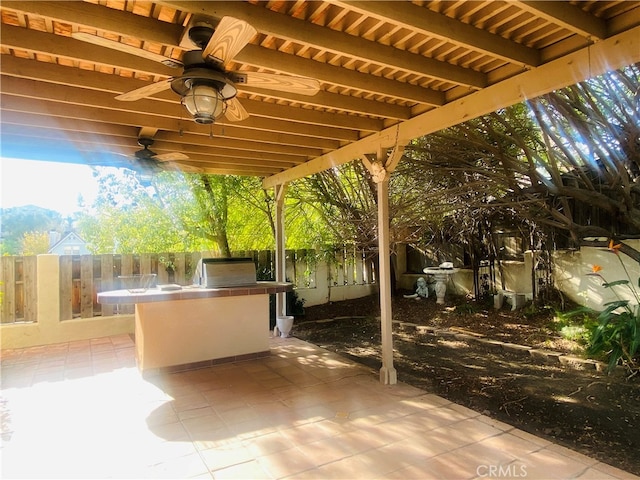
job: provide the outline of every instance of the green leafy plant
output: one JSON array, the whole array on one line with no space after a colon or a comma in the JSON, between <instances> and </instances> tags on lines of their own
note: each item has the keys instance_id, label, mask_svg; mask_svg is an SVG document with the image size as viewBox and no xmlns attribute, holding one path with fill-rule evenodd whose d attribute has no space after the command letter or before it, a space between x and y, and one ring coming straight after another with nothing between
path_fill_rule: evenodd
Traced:
<instances>
[{"instance_id":1,"label":"green leafy plant","mask_svg":"<svg viewBox=\"0 0 640 480\"><path fill-rule=\"evenodd\" d=\"M638 358L640 343L640 295L637 289L640 285L640 278L637 284L633 284L628 271L619 255L620 244L616 245L610 241L608 250L617 256L628 279L617 280L612 282L607 282L600 272L603 268L598 265L593 265L590 275L600 277L603 281L602 287L611 289L617 299L604 304L605 310L600 313L597 318L598 325L592 331L588 353L592 355L603 355L608 357L608 367L609 371L620 363L626 366L632 375L638 374L640 370ZM631 294L635 303L631 304L630 300L621 298L618 294L617 288L626 288Z\"/></svg>"},{"instance_id":2,"label":"green leafy plant","mask_svg":"<svg viewBox=\"0 0 640 480\"><path fill-rule=\"evenodd\" d=\"M549 327L560 335L564 339L577 342L582 346L590 345L593 330L599 325L596 319L597 313L585 308L580 309L567 312L555 311L552 321Z\"/></svg>"}]
</instances>

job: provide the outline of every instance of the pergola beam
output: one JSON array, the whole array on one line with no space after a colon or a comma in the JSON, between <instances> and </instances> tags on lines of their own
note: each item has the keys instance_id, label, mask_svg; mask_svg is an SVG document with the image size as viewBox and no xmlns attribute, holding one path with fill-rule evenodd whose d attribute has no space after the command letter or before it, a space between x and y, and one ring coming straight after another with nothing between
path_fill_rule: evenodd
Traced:
<instances>
[{"instance_id":1,"label":"pergola beam","mask_svg":"<svg viewBox=\"0 0 640 480\"><path fill-rule=\"evenodd\" d=\"M115 96L147 85L150 82L122 77L116 78L112 75L86 70L81 70L67 66L52 64L46 64L28 59L5 56L0 64L0 72L10 76L97 90L111 93ZM349 97L322 91L313 96L298 95L286 92L270 91L239 85L239 92L249 94L267 95L281 100L297 102L318 107L339 109L358 114L370 115L392 119L405 119L410 118L410 107L387 104L361 98ZM166 91L155 95L149 99L177 104L180 98L172 91ZM243 105L246 100L242 99Z\"/></svg>"},{"instance_id":2,"label":"pergola beam","mask_svg":"<svg viewBox=\"0 0 640 480\"><path fill-rule=\"evenodd\" d=\"M261 32L320 49L341 54L347 54L354 58L388 67L401 69L405 71L471 87L480 88L486 85L486 75L469 69L452 65L422 56L383 45L325 27L275 13L244 2L222 2L182 1L178 2L164 1L160 3L197 14L211 15L220 18L226 14L249 22ZM423 16L428 12L421 8L418 15ZM311 70L306 74L318 78ZM245 60L252 61L248 54ZM401 5L401 1L393 4Z\"/></svg>"},{"instance_id":3,"label":"pergola beam","mask_svg":"<svg viewBox=\"0 0 640 480\"><path fill-rule=\"evenodd\" d=\"M345 1L339 0L337 3L350 8L373 15L382 20L389 20L396 24L400 24L413 31L420 31L428 35L434 35L452 43L460 44L478 51L510 61L530 66L536 66L540 64L540 54L535 50L480 29L460 22L441 14L427 10L409 2L383 1Z\"/></svg>"},{"instance_id":4,"label":"pergola beam","mask_svg":"<svg viewBox=\"0 0 640 480\"><path fill-rule=\"evenodd\" d=\"M520 102L576 83L611 70L620 68L640 61L640 26L639 26L536 68L452 102L436 110L430 111L376 133L282 173L277 174L264 180L263 187L269 188L277 184L292 181L359 158L364 153L377 150L378 146L387 147L393 146L398 142L402 144L414 139Z\"/></svg>"},{"instance_id":5,"label":"pergola beam","mask_svg":"<svg viewBox=\"0 0 640 480\"><path fill-rule=\"evenodd\" d=\"M608 35L606 22L586 13L578 7L564 2L531 0L533 1L519 1L520 7L526 9L537 16L544 18L575 32L575 33L591 39L594 41L604 39Z\"/></svg>"}]
</instances>

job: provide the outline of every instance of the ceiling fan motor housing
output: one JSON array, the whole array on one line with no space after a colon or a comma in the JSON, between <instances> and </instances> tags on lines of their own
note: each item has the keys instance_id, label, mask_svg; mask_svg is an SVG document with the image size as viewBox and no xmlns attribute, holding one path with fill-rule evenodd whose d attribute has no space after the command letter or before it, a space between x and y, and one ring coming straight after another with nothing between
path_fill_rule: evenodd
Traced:
<instances>
[{"instance_id":1,"label":"ceiling fan motor housing","mask_svg":"<svg viewBox=\"0 0 640 480\"><path fill-rule=\"evenodd\" d=\"M197 46L201 49L205 48L212 36L214 32L214 28L211 26L203 22L198 22L198 23L190 27L188 31L188 36L191 41Z\"/></svg>"},{"instance_id":2,"label":"ceiling fan motor housing","mask_svg":"<svg viewBox=\"0 0 640 480\"><path fill-rule=\"evenodd\" d=\"M237 90L234 84L225 73L214 66L207 63L202 56L202 51L197 50L185 53L183 58L185 66L183 74L171 81L171 89L179 95L182 103L197 124L211 124L226 111L226 101L236 96Z\"/></svg>"}]
</instances>

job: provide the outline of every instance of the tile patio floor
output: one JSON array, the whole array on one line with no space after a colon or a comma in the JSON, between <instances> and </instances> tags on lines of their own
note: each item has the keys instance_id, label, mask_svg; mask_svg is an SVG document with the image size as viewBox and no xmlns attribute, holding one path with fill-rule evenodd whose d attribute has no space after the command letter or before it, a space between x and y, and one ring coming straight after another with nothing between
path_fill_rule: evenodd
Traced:
<instances>
[{"instance_id":1,"label":"tile patio floor","mask_svg":"<svg viewBox=\"0 0 640 480\"><path fill-rule=\"evenodd\" d=\"M377 373L299 339L272 339L271 357L144 379L135 368L133 341L127 335L2 352L2 478L25 477L66 478L105 478L384 479L472 479L476 478L593 479L639 478L625 472L536 437L405 384L385 387L378 382Z\"/></svg>"}]
</instances>

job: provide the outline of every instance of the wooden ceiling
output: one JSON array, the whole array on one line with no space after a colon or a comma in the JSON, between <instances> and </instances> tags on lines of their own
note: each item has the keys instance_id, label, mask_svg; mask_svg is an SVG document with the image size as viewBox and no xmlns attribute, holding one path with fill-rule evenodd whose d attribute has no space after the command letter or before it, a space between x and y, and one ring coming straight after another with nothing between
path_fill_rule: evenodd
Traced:
<instances>
[{"instance_id":1,"label":"wooden ceiling","mask_svg":"<svg viewBox=\"0 0 640 480\"><path fill-rule=\"evenodd\" d=\"M156 139L151 149L157 153L182 152L190 158L181 163L205 172L263 176L265 187L281 184L395 145L612 69L640 61L640 2L636 1L357 1L141 1L133 0L47 1L1 1L1 156L63 161L79 161L94 165L109 164L140 149L136 141L142 130ZM240 123L220 118L212 127L193 122L171 89L135 102L117 101L114 96L177 75L180 71L149 59L72 38L73 32L85 32L178 60L190 48L183 40L185 29L194 16L206 16L212 23L227 15L250 23L258 32L227 67L236 71L275 73L315 78L320 82L320 91L315 97L238 85L238 98L250 116Z\"/></svg>"}]
</instances>

